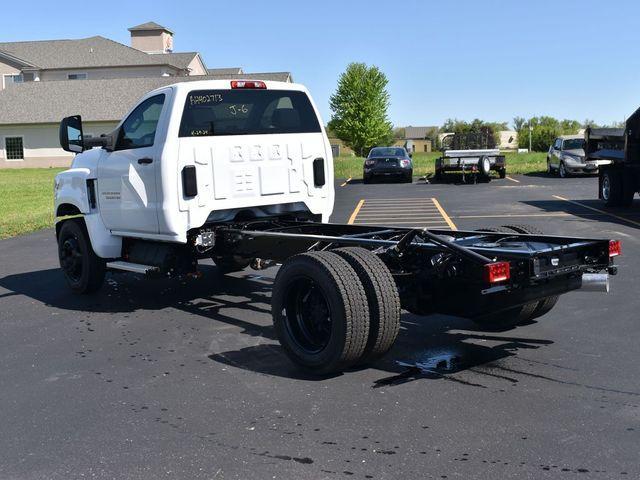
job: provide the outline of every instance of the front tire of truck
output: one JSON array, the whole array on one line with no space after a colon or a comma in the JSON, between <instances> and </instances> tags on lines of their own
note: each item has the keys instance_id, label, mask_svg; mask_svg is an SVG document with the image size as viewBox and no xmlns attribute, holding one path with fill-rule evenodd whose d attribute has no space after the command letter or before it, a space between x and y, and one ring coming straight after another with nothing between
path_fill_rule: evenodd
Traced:
<instances>
[{"instance_id":1,"label":"front tire of truck","mask_svg":"<svg viewBox=\"0 0 640 480\"><path fill-rule=\"evenodd\" d=\"M231 255L227 256L212 256L212 259L218 269L222 274L226 274L244 270L250 263L252 261L250 259L246 259L242 257Z\"/></svg>"},{"instance_id":2,"label":"front tire of truck","mask_svg":"<svg viewBox=\"0 0 640 480\"><path fill-rule=\"evenodd\" d=\"M105 260L97 256L93 250L85 225L81 219L68 219L62 224L58 236L58 247L59 261L66 280L70 287L75 293L86 294L97 291L103 284L106 271L106 264Z\"/></svg>"},{"instance_id":3,"label":"front tire of truck","mask_svg":"<svg viewBox=\"0 0 640 480\"><path fill-rule=\"evenodd\" d=\"M363 364L371 363L386 354L393 346L399 333L401 308L399 293L394 279L390 271L381 259L370 251L360 247L345 247L333 251L347 261L355 271L364 287L368 302L369 312L369 333L366 347L362 357L358 363Z\"/></svg>"},{"instance_id":4,"label":"front tire of truck","mask_svg":"<svg viewBox=\"0 0 640 480\"><path fill-rule=\"evenodd\" d=\"M340 372L354 365L362 358L368 341L370 317L365 289L357 274L347 261L337 254L330 252L312 252L293 256L284 263L278 272L273 289L272 302L272 312L275 330L281 345L289 358L296 364L313 375L325 375Z\"/></svg>"}]
</instances>

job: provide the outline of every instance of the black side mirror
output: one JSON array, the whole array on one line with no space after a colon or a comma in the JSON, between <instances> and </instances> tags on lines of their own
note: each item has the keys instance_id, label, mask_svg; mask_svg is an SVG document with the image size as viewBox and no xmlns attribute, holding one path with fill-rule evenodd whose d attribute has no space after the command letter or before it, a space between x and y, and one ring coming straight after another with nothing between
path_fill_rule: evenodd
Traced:
<instances>
[{"instance_id":1,"label":"black side mirror","mask_svg":"<svg viewBox=\"0 0 640 480\"><path fill-rule=\"evenodd\" d=\"M410 158L414 157L413 156L413 152L408 152L409 159Z\"/></svg>"},{"instance_id":2,"label":"black side mirror","mask_svg":"<svg viewBox=\"0 0 640 480\"><path fill-rule=\"evenodd\" d=\"M61 121L59 133L60 144L63 150L75 153L80 153L85 151L81 116L77 115L75 116L66 117Z\"/></svg>"}]
</instances>

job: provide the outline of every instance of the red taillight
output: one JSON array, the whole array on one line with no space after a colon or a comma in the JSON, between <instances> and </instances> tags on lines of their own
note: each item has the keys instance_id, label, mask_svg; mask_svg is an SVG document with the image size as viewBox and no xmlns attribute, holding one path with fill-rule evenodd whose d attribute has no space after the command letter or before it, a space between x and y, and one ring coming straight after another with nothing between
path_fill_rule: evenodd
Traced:
<instances>
[{"instance_id":1,"label":"red taillight","mask_svg":"<svg viewBox=\"0 0 640 480\"><path fill-rule=\"evenodd\" d=\"M267 89L265 82L261 81L248 81L233 80L231 83L231 89Z\"/></svg>"},{"instance_id":2,"label":"red taillight","mask_svg":"<svg viewBox=\"0 0 640 480\"><path fill-rule=\"evenodd\" d=\"M411 163L410 160L403 160L405 159L401 160L401 166L405 168L406 168L410 167Z\"/></svg>"},{"instance_id":3,"label":"red taillight","mask_svg":"<svg viewBox=\"0 0 640 480\"><path fill-rule=\"evenodd\" d=\"M621 255L621 242L618 240L610 240L609 243L609 257L613 257Z\"/></svg>"},{"instance_id":4,"label":"red taillight","mask_svg":"<svg viewBox=\"0 0 640 480\"><path fill-rule=\"evenodd\" d=\"M510 278L510 262L494 262L496 263L485 264L484 267L485 280L489 283L495 283L507 280Z\"/></svg>"}]
</instances>

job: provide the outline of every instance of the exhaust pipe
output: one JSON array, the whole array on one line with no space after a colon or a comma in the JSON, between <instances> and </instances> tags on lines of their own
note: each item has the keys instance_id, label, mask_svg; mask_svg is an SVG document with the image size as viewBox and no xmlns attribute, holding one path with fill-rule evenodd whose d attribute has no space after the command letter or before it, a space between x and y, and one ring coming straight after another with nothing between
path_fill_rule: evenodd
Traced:
<instances>
[{"instance_id":1,"label":"exhaust pipe","mask_svg":"<svg viewBox=\"0 0 640 480\"><path fill-rule=\"evenodd\" d=\"M609 274L605 273L586 273L582 275L582 284L581 291L590 292L598 292L609 293Z\"/></svg>"}]
</instances>

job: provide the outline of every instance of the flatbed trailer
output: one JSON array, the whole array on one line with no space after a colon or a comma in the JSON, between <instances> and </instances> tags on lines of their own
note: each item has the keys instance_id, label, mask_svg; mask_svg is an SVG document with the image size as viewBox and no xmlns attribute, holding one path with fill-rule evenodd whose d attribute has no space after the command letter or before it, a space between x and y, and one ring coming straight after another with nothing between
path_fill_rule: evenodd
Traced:
<instances>
[{"instance_id":1,"label":"flatbed trailer","mask_svg":"<svg viewBox=\"0 0 640 480\"><path fill-rule=\"evenodd\" d=\"M500 150L496 146L495 141L490 133L471 133L467 134L451 134L442 138L441 156L435 160L435 180L442 180L447 172L460 172L464 183L470 181L475 184L478 180L490 181L490 171L495 171L501 179L506 177L506 161L505 156L500 154Z\"/></svg>"}]
</instances>

